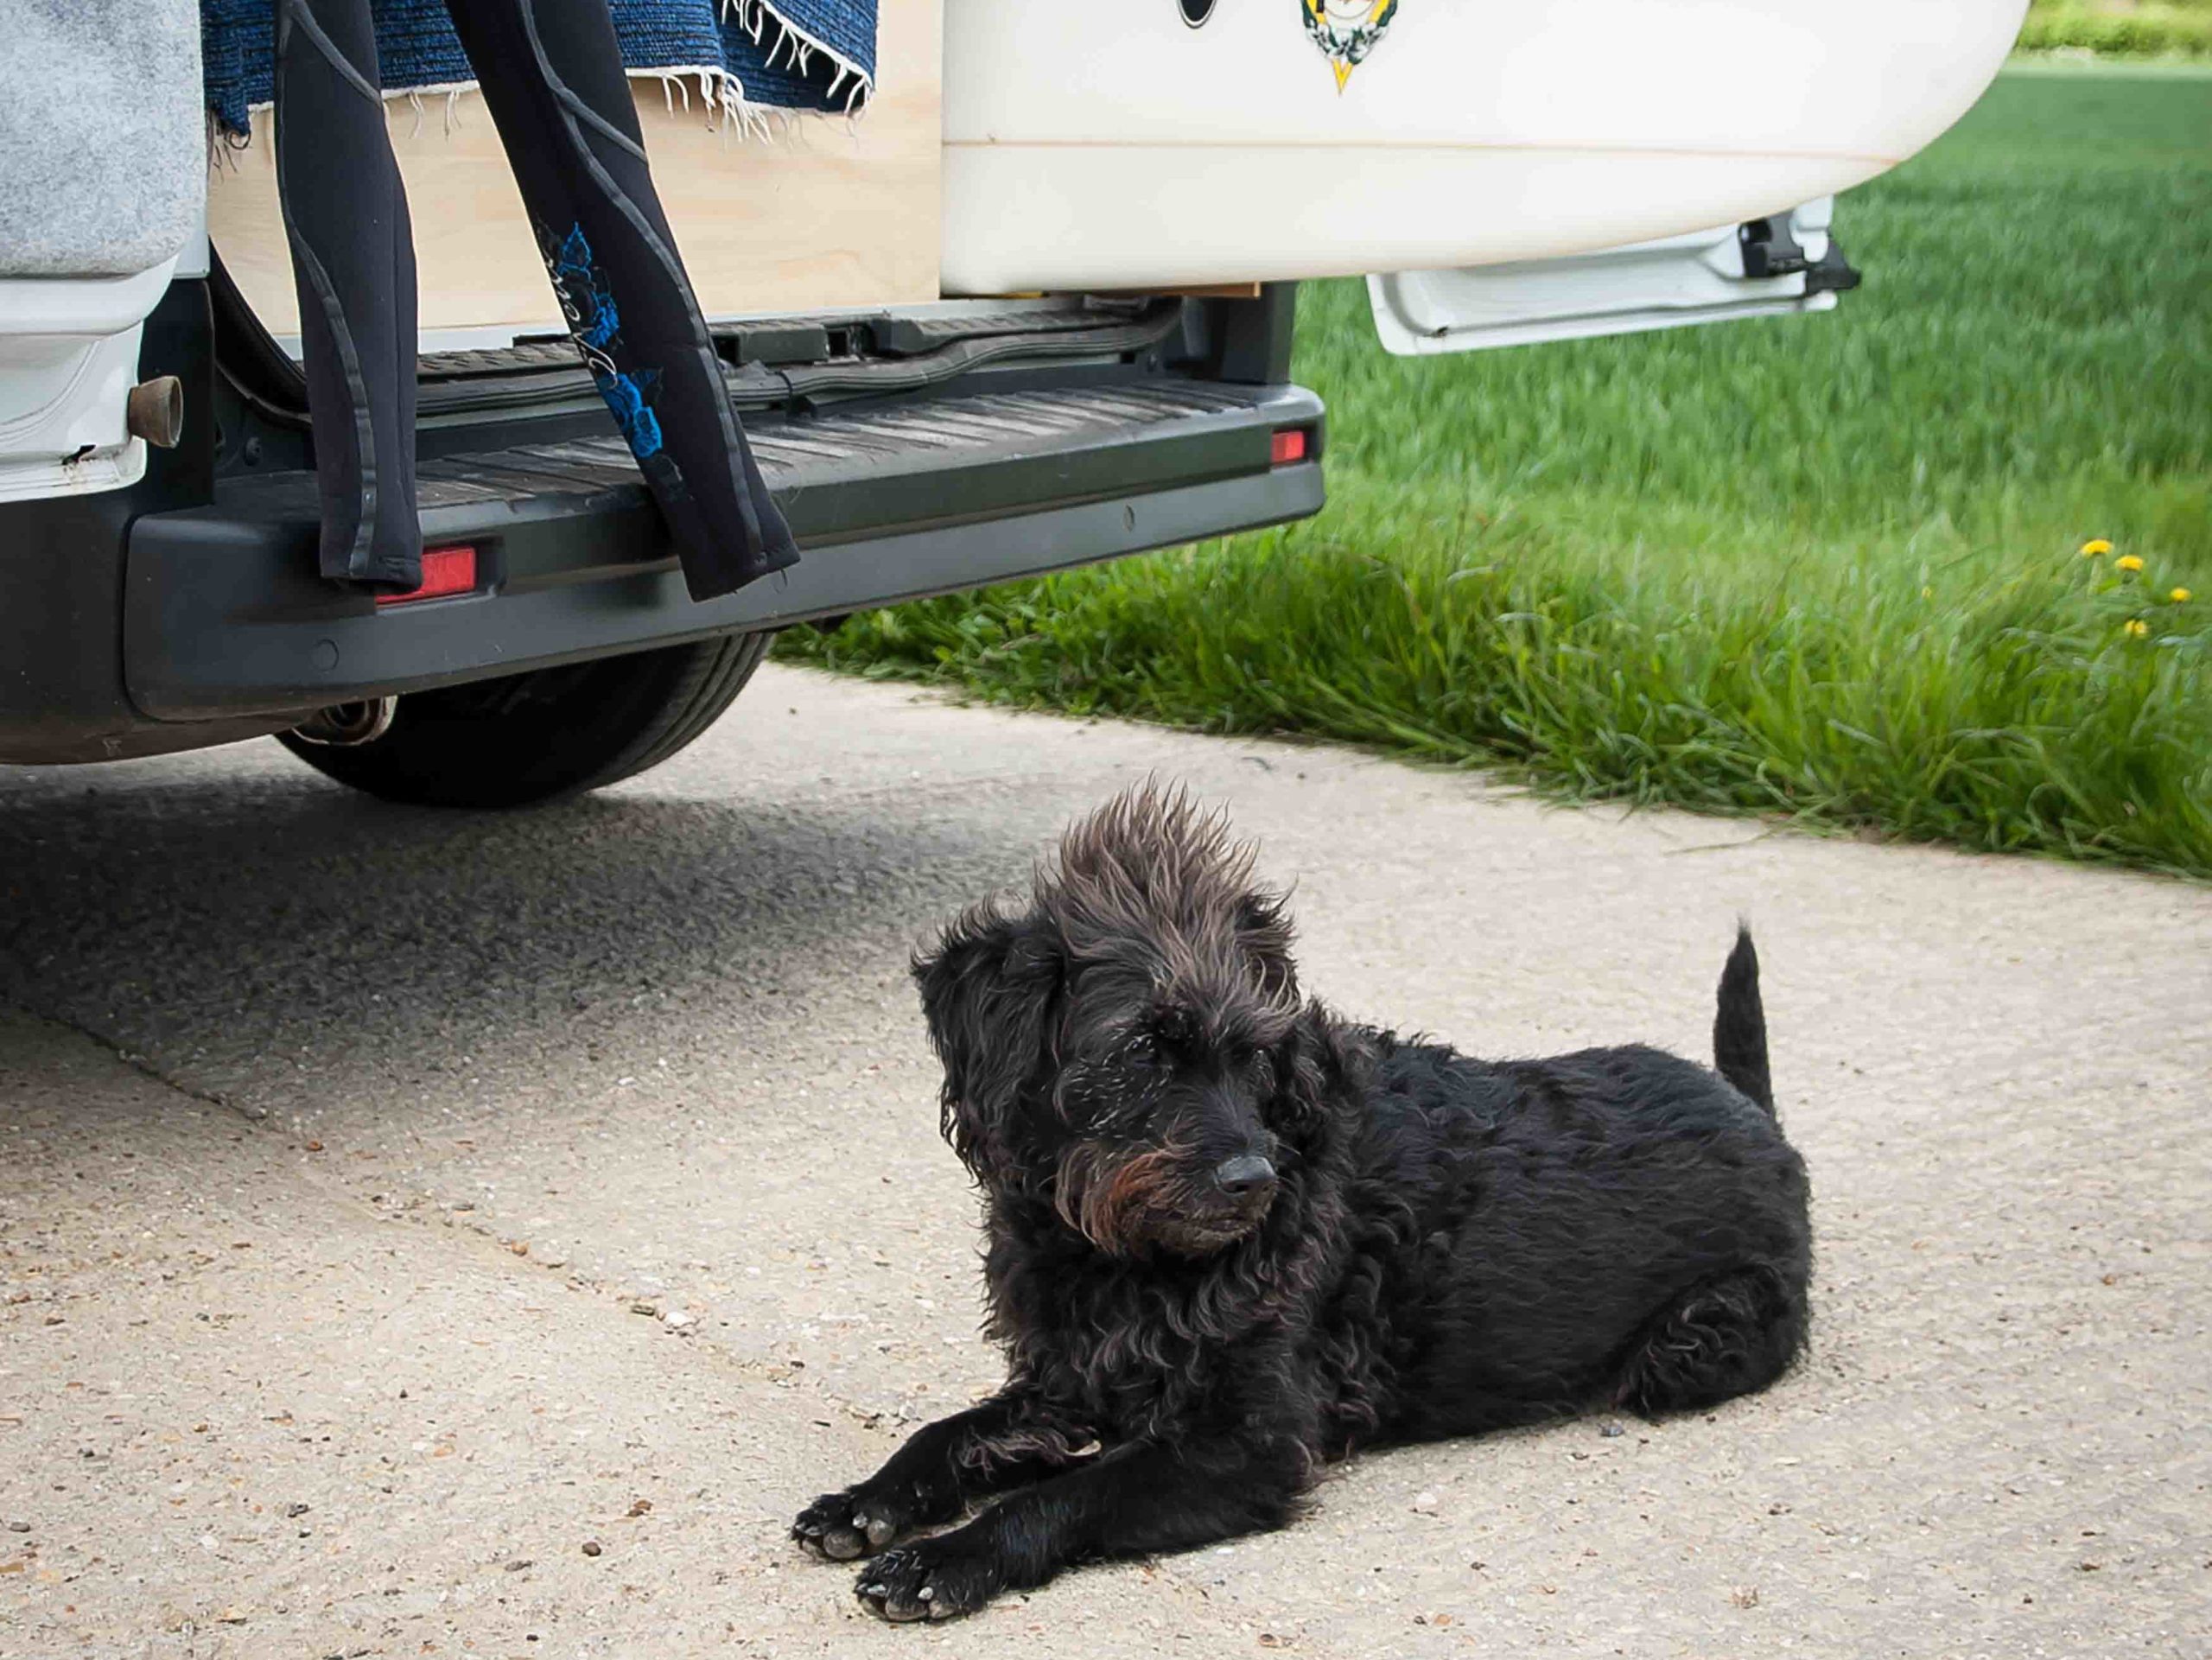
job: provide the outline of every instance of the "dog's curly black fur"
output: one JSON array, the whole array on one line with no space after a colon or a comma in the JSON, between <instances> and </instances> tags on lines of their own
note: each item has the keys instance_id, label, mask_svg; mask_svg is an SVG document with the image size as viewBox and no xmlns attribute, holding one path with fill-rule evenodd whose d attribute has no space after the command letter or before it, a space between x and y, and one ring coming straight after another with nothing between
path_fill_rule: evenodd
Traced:
<instances>
[{"instance_id":1,"label":"dog's curly black fur","mask_svg":"<svg viewBox=\"0 0 2212 1660\"><path fill-rule=\"evenodd\" d=\"M1181 794L1147 786L1120 798L1072 830L1019 913L984 906L958 917L915 967L931 1036L944 1062L943 1129L986 1196L990 1331L1007 1352L1007 1383L988 1402L920 1431L871 1479L810 1505L793 1528L802 1543L837 1561L875 1552L857 1585L865 1605L893 1620L955 1616L1085 1559L1176 1549L1285 1523L1325 1462L1365 1445L1474 1434L1608 1402L1649 1414L1701 1406L1766 1386L1790 1365L1805 1336L1810 1243L1806 1172L1775 1122L1753 946L1740 934L1720 982L1714 1072L1645 1046L1496 1064L1340 1020L1300 994L1282 896L1255 884L1251 853ZM899 1547L898 1540L1007 1493L965 1525Z\"/></svg>"}]
</instances>

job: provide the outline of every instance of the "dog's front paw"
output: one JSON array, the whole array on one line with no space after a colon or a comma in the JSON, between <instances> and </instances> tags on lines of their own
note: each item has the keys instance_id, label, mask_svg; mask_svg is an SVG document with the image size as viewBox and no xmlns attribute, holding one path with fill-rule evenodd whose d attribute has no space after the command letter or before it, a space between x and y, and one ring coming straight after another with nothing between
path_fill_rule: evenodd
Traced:
<instances>
[{"instance_id":1,"label":"dog's front paw","mask_svg":"<svg viewBox=\"0 0 2212 1660\"><path fill-rule=\"evenodd\" d=\"M1000 1587L1000 1576L988 1560L947 1544L957 1535L887 1551L870 1562L859 1576L855 1591L866 1608L885 1619L899 1623L944 1619L971 1612L983 1606Z\"/></svg>"},{"instance_id":2,"label":"dog's front paw","mask_svg":"<svg viewBox=\"0 0 2212 1660\"><path fill-rule=\"evenodd\" d=\"M804 1510L792 1524L791 1535L802 1546L832 1561L848 1561L883 1549L913 1523L905 1507L887 1495L872 1492L865 1486L822 1496Z\"/></svg>"}]
</instances>

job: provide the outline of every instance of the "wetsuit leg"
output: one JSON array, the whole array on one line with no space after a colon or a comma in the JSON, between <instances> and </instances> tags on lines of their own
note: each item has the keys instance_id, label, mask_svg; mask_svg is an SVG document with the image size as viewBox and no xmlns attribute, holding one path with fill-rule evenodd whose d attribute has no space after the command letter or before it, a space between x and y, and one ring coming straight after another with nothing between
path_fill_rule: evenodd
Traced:
<instances>
[{"instance_id":1,"label":"wetsuit leg","mask_svg":"<svg viewBox=\"0 0 2212 1660\"><path fill-rule=\"evenodd\" d=\"M469 56L515 175L574 339L671 526L692 597L714 598L795 562L798 550L760 474L722 379L721 369L654 186L607 0L447 0L447 8Z\"/></svg>"},{"instance_id":2,"label":"wetsuit leg","mask_svg":"<svg viewBox=\"0 0 2212 1660\"><path fill-rule=\"evenodd\" d=\"M279 194L299 297L303 356L322 518L318 562L325 577L404 590L420 585L422 549L415 477L416 311L416 270L405 194L386 131L370 0L278 0L276 15L275 127Z\"/></svg>"}]
</instances>

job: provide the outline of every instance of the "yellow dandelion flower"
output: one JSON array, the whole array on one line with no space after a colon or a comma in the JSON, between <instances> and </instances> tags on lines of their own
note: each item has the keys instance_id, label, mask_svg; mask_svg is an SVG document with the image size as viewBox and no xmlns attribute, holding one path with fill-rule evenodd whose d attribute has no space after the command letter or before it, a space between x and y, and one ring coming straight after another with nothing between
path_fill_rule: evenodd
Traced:
<instances>
[{"instance_id":1,"label":"yellow dandelion flower","mask_svg":"<svg viewBox=\"0 0 2212 1660\"><path fill-rule=\"evenodd\" d=\"M2124 624L2124 631L2129 637L2139 639L2147 636L2149 630L2147 623L2141 619L2130 619Z\"/></svg>"},{"instance_id":2,"label":"yellow dandelion flower","mask_svg":"<svg viewBox=\"0 0 2212 1660\"><path fill-rule=\"evenodd\" d=\"M2144 562L2139 556L2124 555L2115 561L2116 569L2128 573L2139 572L2144 569Z\"/></svg>"},{"instance_id":3,"label":"yellow dandelion flower","mask_svg":"<svg viewBox=\"0 0 2212 1660\"><path fill-rule=\"evenodd\" d=\"M1921 595L1923 600L1933 600L1935 591L1931 586L1923 586L1921 591Z\"/></svg>"},{"instance_id":4,"label":"yellow dandelion flower","mask_svg":"<svg viewBox=\"0 0 2212 1660\"><path fill-rule=\"evenodd\" d=\"M2105 538L2094 538L2084 543L2079 550L2082 557L2097 557L2111 552L2113 544Z\"/></svg>"},{"instance_id":5,"label":"yellow dandelion flower","mask_svg":"<svg viewBox=\"0 0 2212 1660\"><path fill-rule=\"evenodd\" d=\"M2175 603L2186 603L2193 598L2192 590L2185 587L2176 587L2171 590L2170 596L2171 601Z\"/></svg>"}]
</instances>

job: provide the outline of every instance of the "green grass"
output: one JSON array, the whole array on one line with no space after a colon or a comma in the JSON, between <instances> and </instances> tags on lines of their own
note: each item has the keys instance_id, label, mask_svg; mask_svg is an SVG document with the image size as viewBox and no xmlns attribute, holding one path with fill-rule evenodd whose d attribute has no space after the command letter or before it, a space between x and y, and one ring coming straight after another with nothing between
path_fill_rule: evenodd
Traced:
<instances>
[{"instance_id":1,"label":"green grass","mask_svg":"<svg viewBox=\"0 0 2212 1660\"><path fill-rule=\"evenodd\" d=\"M2113 57L2212 57L2212 0L2033 0L2018 43L2026 51L2086 50Z\"/></svg>"},{"instance_id":2,"label":"green grass","mask_svg":"<svg viewBox=\"0 0 2212 1660\"><path fill-rule=\"evenodd\" d=\"M1296 374L1330 401L1329 509L1309 524L855 618L834 635L788 634L784 653L849 671L938 680L995 702L1128 716L1217 732L1298 732L1451 762L1497 765L1560 795L1767 814L1990 849L2054 850L2212 877L2212 75L2087 72L2005 76L1961 128L1921 159L1847 199L1839 229L1868 283L1834 315L1404 363L1382 354L1356 283L1313 284L1303 290ZM2089 537L2110 537L2114 557L2080 557Z\"/></svg>"}]
</instances>

